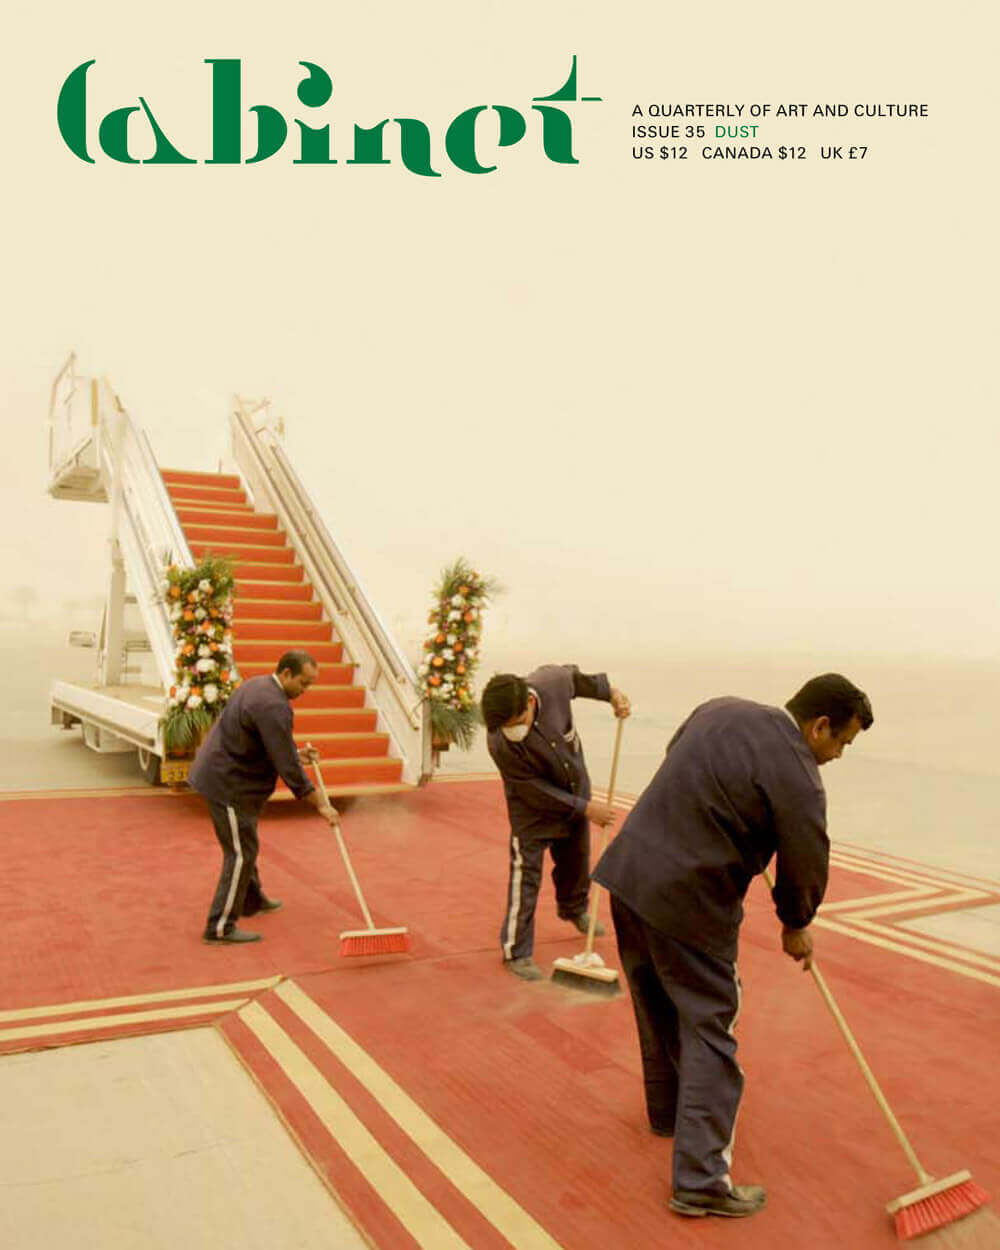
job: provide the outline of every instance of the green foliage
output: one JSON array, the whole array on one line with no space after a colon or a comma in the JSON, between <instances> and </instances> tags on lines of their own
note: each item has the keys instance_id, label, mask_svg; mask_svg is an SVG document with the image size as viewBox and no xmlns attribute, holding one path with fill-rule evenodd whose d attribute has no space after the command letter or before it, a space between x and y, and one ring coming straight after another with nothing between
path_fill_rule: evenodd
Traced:
<instances>
[{"instance_id":1,"label":"green foliage","mask_svg":"<svg viewBox=\"0 0 1000 1250\"><path fill-rule=\"evenodd\" d=\"M184 569L172 565L167 571L162 600L168 605L175 640L175 681L168 694L166 710L162 719L165 748L175 754L188 753L195 748L218 716L241 679L232 656L232 601L235 590L233 560L208 554L194 568Z\"/></svg>"},{"instance_id":2,"label":"green foliage","mask_svg":"<svg viewBox=\"0 0 1000 1250\"><path fill-rule=\"evenodd\" d=\"M464 749L471 747L481 718L474 692L473 679L478 666L483 612L488 601L502 590L497 581L479 575L464 558L460 557L442 571L433 595L433 607L427 618L433 629L424 645L425 657L418 671L423 691L430 704L433 736L438 743L454 743Z\"/></svg>"}]
</instances>

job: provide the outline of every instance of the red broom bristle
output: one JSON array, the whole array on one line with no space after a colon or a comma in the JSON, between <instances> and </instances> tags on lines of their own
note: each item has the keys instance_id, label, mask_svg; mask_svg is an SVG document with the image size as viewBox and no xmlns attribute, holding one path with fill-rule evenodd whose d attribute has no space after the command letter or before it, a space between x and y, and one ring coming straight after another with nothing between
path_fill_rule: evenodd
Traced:
<instances>
[{"instance_id":1,"label":"red broom bristle","mask_svg":"<svg viewBox=\"0 0 1000 1250\"><path fill-rule=\"evenodd\" d=\"M395 934L376 934L345 937L341 939L340 956L366 956L408 952L410 948L409 936L403 932Z\"/></svg>"},{"instance_id":2,"label":"red broom bristle","mask_svg":"<svg viewBox=\"0 0 1000 1250\"><path fill-rule=\"evenodd\" d=\"M895 1228L899 1239L907 1239L924 1234L954 1222L976 1211L988 1201L990 1195L970 1179L950 1189L929 1196L895 1212Z\"/></svg>"}]
</instances>

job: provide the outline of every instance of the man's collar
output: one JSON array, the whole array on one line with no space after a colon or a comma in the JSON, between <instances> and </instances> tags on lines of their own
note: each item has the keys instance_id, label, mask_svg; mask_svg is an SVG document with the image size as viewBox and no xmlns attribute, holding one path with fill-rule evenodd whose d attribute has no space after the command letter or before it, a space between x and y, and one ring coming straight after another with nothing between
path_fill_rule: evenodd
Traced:
<instances>
[{"instance_id":1,"label":"man's collar","mask_svg":"<svg viewBox=\"0 0 1000 1250\"><path fill-rule=\"evenodd\" d=\"M280 679L276 673L272 673L271 676L276 684L284 695L286 693Z\"/></svg>"}]
</instances>

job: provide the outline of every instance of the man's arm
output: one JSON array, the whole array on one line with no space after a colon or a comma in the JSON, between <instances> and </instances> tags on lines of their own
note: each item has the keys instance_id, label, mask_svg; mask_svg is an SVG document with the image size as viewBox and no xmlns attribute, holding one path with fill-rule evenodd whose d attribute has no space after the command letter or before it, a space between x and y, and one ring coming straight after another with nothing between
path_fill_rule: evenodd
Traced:
<instances>
[{"instance_id":1,"label":"man's arm","mask_svg":"<svg viewBox=\"0 0 1000 1250\"><path fill-rule=\"evenodd\" d=\"M315 788L304 772L292 734L292 710L273 704L266 704L259 709L255 709L255 721L263 743L274 767L296 798L305 799Z\"/></svg>"},{"instance_id":2,"label":"man's arm","mask_svg":"<svg viewBox=\"0 0 1000 1250\"><path fill-rule=\"evenodd\" d=\"M829 840L826 832L825 797L821 787L814 789L810 787L801 790L798 795L773 808L777 838L777 871L772 896L778 916L782 923L782 945L785 953L809 969L813 950L812 936L808 929L824 896L828 880L829 858Z\"/></svg>"}]
</instances>

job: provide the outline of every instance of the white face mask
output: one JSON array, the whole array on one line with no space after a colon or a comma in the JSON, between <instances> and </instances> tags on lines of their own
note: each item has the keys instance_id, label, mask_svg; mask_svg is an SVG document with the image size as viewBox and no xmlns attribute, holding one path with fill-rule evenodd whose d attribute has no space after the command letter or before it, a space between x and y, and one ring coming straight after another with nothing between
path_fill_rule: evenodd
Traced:
<instances>
[{"instance_id":1,"label":"white face mask","mask_svg":"<svg viewBox=\"0 0 1000 1250\"><path fill-rule=\"evenodd\" d=\"M522 723L509 727L504 726L500 729L503 734L510 742L520 742L525 739L530 730L531 726L527 724Z\"/></svg>"}]
</instances>

